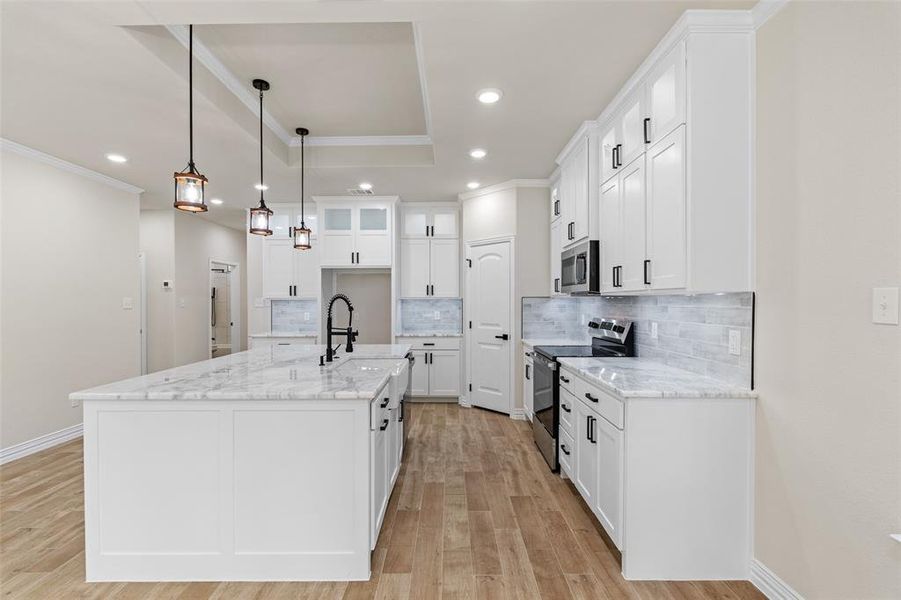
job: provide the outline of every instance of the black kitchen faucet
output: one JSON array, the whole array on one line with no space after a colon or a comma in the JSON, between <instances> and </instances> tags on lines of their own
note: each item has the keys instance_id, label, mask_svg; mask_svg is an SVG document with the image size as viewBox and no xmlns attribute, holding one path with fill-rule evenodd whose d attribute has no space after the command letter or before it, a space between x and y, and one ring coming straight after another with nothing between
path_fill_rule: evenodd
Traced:
<instances>
[{"instance_id":1,"label":"black kitchen faucet","mask_svg":"<svg viewBox=\"0 0 901 600\"><path fill-rule=\"evenodd\" d=\"M347 340L345 346L348 353L353 352L353 342L356 338L359 332L352 329L352 323L354 307L348 297L342 293L338 293L333 296L328 303L326 331L327 338L326 351L326 362L332 362L337 348L332 349L332 335L341 335L346 336ZM332 312L333 304L339 299L344 301L348 308L349 321L347 328L333 328L332 321Z\"/></svg>"}]
</instances>

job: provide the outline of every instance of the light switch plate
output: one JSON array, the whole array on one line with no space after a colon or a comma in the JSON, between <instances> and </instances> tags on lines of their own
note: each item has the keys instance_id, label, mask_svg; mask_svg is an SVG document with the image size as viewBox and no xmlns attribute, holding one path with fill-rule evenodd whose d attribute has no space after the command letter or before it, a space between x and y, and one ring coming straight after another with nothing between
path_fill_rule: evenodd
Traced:
<instances>
[{"instance_id":1,"label":"light switch plate","mask_svg":"<svg viewBox=\"0 0 901 600\"><path fill-rule=\"evenodd\" d=\"M729 334L728 349L730 354L737 356L741 354L741 331L736 329L730 329Z\"/></svg>"},{"instance_id":2,"label":"light switch plate","mask_svg":"<svg viewBox=\"0 0 901 600\"><path fill-rule=\"evenodd\" d=\"M435 310L433 314L434 321L435 320L440 320L440 311L436 310Z\"/></svg>"},{"instance_id":3,"label":"light switch plate","mask_svg":"<svg viewBox=\"0 0 901 600\"><path fill-rule=\"evenodd\" d=\"M658 323L653 321L651 323L650 333L651 339L658 339Z\"/></svg>"},{"instance_id":4,"label":"light switch plate","mask_svg":"<svg viewBox=\"0 0 901 600\"><path fill-rule=\"evenodd\" d=\"M310 321L310 312L304 312L304 321Z\"/></svg>"},{"instance_id":5,"label":"light switch plate","mask_svg":"<svg viewBox=\"0 0 901 600\"><path fill-rule=\"evenodd\" d=\"M122 309L125 310L132 310L134 307L133 303L133 299L130 297L123 297L122 300Z\"/></svg>"},{"instance_id":6,"label":"light switch plate","mask_svg":"<svg viewBox=\"0 0 901 600\"><path fill-rule=\"evenodd\" d=\"M873 288L872 323L882 324L899 325L899 287L887 287L885 288Z\"/></svg>"}]
</instances>

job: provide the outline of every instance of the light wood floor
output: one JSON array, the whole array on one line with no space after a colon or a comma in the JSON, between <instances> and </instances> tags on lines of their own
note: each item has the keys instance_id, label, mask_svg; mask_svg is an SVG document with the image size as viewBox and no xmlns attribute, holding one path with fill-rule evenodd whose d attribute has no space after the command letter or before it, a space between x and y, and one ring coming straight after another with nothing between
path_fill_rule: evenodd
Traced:
<instances>
[{"instance_id":1,"label":"light wood floor","mask_svg":"<svg viewBox=\"0 0 901 600\"><path fill-rule=\"evenodd\" d=\"M373 576L369 582L337 583L84 583L82 468L82 446L79 440L0 467L0 590L5 598L63 599L74 598L131 599L435 599L595 599L736 600L764 598L748 582L627 582L621 577L618 563L605 544L595 521L571 484L550 473L533 444L527 424L479 409L462 409L452 404L417 404L404 466L390 502L388 513L373 559Z\"/></svg>"}]
</instances>

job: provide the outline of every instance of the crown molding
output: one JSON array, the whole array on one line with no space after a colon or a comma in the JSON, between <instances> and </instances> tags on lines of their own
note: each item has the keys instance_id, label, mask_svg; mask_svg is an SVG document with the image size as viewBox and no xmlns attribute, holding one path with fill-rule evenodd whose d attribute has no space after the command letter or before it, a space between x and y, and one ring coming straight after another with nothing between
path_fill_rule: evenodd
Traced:
<instances>
[{"instance_id":1,"label":"crown molding","mask_svg":"<svg viewBox=\"0 0 901 600\"><path fill-rule=\"evenodd\" d=\"M396 136L306 136L306 146L334 147L365 146L428 146L433 144L430 135L418 135ZM289 147L301 147L301 140L300 136L295 136L290 140Z\"/></svg>"},{"instance_id":2,"label":"crown molding","mask_svg":"<svg viewBox=\"0 0 901 600\"><path fill-rule=\"evenodd\" d=\"M135 194L142 194L144 190L136 186L53 156L5 138L0 138L0 147L5 151L20 155L93 180L123 191Z\"/></svg>"},{"instance_id":3,"label":"crown molding","mask_svg":"<svg viewBox=\"0 0 901 600\"><path fill-rule=\"evenodd\" d=\"M206 68L255 115L259 116L260 111L258 94L249 87L247 83L241 80L222 63L202 42L195 38L194 43L194 57ZM264 107L263 112L263 122L285 145L289 145L294 137L300 138L287 131ZM165 25L166 30L187 49L189 38L188 27L184 25Z\"/></svg>"},{"instance_id":4,"label":"crown molding","mask_svg":"<svg viewBox=\"0 0 901 600\"><path fill-rule=\"evenodd\" d=\"M459 194L457 200L462 201L474 198L511 189L520 188L545 188L549 187L549 179L513 179L498 184Z\"/></svg>"},{"instance_id":5,"label":"crown molding","mask_svg":"<svg viewBox=\"0 0 901 600\"><path fill-rule=\"evenodd\" d=\"M779 12L788 4L789 0L761 0L749 11L753 23L754 29L758 29L772 17Z\"/></svg>"},{"instance_id":6,"label":"crown molding","mask_svg":"<svg viewBox=\"0 0 901 600\"><path fill-rule=\"evenodd\" d=\"M585 137L591 134L596 128L598 124L597 121L589 121L591 120L583 122L564 147L559 153L555 159L555 163L558 165L562 165L567 156L571 153L577 144Z\"/></svg>"}]
</instances>

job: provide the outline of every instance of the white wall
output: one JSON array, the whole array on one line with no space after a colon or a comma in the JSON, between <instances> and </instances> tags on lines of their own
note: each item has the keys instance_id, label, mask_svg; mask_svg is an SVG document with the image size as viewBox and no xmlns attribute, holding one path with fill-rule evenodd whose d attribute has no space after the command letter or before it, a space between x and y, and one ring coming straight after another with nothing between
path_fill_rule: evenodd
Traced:
<instances>
[{"instance_id":1,"label":"white wall","mask_svg":"<svg viewBox=\"0 0 901 600\"><path fill-rule=\"evenodd\" d=\"M146 210L140 212L140 248L145 257L145 272L147 291L147 364L148 372L153 372L175 366L175 332L174 328L175 308L175 289L163 289L163 280L175 280L175 255L174 226L175 210L166 210Z\"/></svg>"},{"instance_id":2,"label":"white wall","mask_svg":"<svg viewBox=\"0 0 901 600\"><path fill-rule=\"evenodd\" d=\"M871 288L901 284L901 2L792 2L758 30L758 152L756 381L759 392L756 470L755 557L806 598L901 598L901 545L888 537L901 531L901 327L871 323Z\"/></svg>"},{"instance_id":3,"label":"white wall","mask_svg":"<svg viewBox=\"0 0 901 600\"><path fill-rule=\"evenodd\" d=\"M140 374L138 226L139 195L3 149L2 156L2 182L0 186L0 252L2 264L2 291L0 357L2 368L0 391L0 445L4 448L81 423L81 408L72 407L67 397L70 392ZM123 310L124 297L131 298L135 309Z\"/></svg>"}]
</instances>

